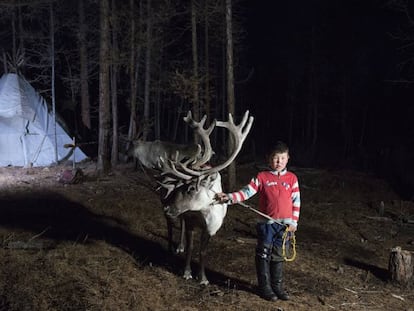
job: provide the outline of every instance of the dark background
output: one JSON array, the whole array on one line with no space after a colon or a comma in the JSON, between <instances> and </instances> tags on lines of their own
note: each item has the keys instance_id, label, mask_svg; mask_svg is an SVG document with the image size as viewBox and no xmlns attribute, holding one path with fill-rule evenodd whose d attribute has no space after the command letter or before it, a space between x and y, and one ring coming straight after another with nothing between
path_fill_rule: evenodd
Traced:
<instances>
[{"instance_id":1,"label":"dark background","mask_svg":"<svg viewBox=\"0 0 414 311\"><path fill-rule=\"evenodd\" d=\"M414 53L409 36L413 33L410 22L413 10L411 1L357 0L338 0L250 1L233 1L236 113L237 120L247 108L256 119L238 161L263 161L265 154L277 140L287 141L291 148L291 162L293 166L355 169L372 173L388 179L409 199L413 196L414 151L413 146L413 72L411 60ZM50 72L48 62L32 51L42 51L41 42L47 42L50 6L53 2L55 21L57 109L82 142L96 141L98 132L99 66L99 2L84 0L88 30L91 109L93 128L86 136L80 124L79 87L72 93L67 79L69 75L76 79L80 73L77 52L78 0L21 2L19 7L14 1L2 0L0 4L0 47L3 57L0 75L5 72L4 60L13 56L13 41L17 44L22 37L26 50L24 64L17 69L50 103ZM150 113L159 127L159 133L155 128L147 138L186 142L190 139L181 119L191 107L191 99L171 87L176 70L188 78L192 69L191 52L190 1L176 1L167 9L167 1L152 1L153 34L153 47L150 101ZM209 38L212 103L209 118L225 118L227 114L225 76L225 42L223 1L209 0L208 4L217 5L209 20ZM115 30L119 36L121 55L118 93L121 135L126 136L130 112L128 59L129 47L129 13L128 2L116 2L121 22ZM137 41L142 43L138 79L138 120L141 121L144 83L145 45L145 25L136 32ZM200 74L204 74L204 17L202 8L206 1L195 1L199 6L197 26ZM136 19L142 10L145 24L147 1L136 1ZM12 33L13 16L16 28L18 16L22 17L24 34ZM214 148L217 154L225 154L223 139L216 136ZM96 155L96 148L87 151L92 157Z\"/></svg>"},{"instance_id":2,"label":"dark background","mask_svg":"<svg viewBox=\"0 0 414 311\"><path fill-rule=\"evenodd\" d=\"M390 1L302 1L249 3L247 24L248 38L248 53L254 72L247 88L249 101L257 119L254 129L257 145L263 149L274 141L279 139L291 142L293 165L353 168L374 173L390 180L398 191L411 198L414 184L411 177L413 170L413 94L411 61L412 55L411 40L401 40L411 33L407 24L408 16L394 9ZM309 105L317 106L317 119L318 125L316 147L314 151L306 137L307 118ZM297 125L290 134L289 121ZM413 11L410 5L407 12ZM311 84L316 91L312 93Z\"/></svg>"},{"instance_id":3,"label":"dark background","mask_svg":"<svg viewBox=\"0 0 414 311\"><path fill-rule=\"evenodd\" d=\"M250 102L257 116L262 120L261 124L256 123L255 127L262 126L262 139L272 138L267 133L287 139L288 96L295 96L297 100L294 104L294 122L303 123L306 107L312 96L309 89L312 79L317 86L317 103L319 111L318 119L320 128L318 138L322 144L335 148L342 144L344 139L341 127L341 110L345 101L348 117L346 129L353 132L355 145L359 143L358 139L361 134L362 118L366 118L365 138L362 143L371 147L380 147L403 142L412 135L410 94L413 88L407 83L396 83L392 81L401 80L401 72L397 69L404 56L398 52L402 42L392 38L392 34L400 25L398 16L386 6L384 1L354 1L293 1L288 4L250 4L247 24L249 59L254 69L254 73L248 86ZM300 138L300 128L293 135L293 141ZM291 91L288 84L296 81L297 86ZM311 70L316 71L311 78ZM353 147L351 152L359 152Z\"/></svg>"}]
</instances>

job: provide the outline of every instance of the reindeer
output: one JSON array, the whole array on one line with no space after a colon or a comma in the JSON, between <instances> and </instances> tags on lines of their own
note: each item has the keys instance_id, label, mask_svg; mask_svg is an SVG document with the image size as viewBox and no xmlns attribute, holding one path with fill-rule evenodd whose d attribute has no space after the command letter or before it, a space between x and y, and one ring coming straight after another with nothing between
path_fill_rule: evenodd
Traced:
<instances>
[{"instance_id":1,"label":"reindeer","mask_svg":"<svg viewBox=\"0 0 414 311\"><path fill-rule=\"evenodd\" d=\"M160 163L159 156L161 155L169 159L173 159L179 161L183 161L192 158L196 157L200 152L200 146L194 144L190 145L178 144L158 140L152 141L145 141L138 139L132 141L131 147L128 149L127 153L128 157L132 157L138 160L140 164L147 168L154 169L160 169Z\"/></svg>"},{"instance_id":2,"label":"reindeer","mask_svg":"<svg viewBox=\"0 0 414 311\"><path fill-rule=\"evenodd\" d=\"M170 159L181 162L190 159L195 159L201 154L201 146L198 144L192 144L188 145L184 144L178 144L159 140L151 141L145 141L140 138L141 134L137 134L137 138L131 141L131 144L126 154L127 158L133 157L140 165L144 173L148 176L145 169L153 169L159 172L161 167L160 162L160 155L165 159ZM180 241L177 247L174 250L173 239L173 234L174 220L170 217L166 217L168 232L168 249L173 253L184 253L185 225L184 219L180 218L180 226L181 230Z\"/></svg>"},{"instance_id":3,"label":"reindeer","mask_svg":"<svg viewBox=\"0 0 414 311\"><path fill-rule=\"evenodd\" d=\"M253 120L247 111L239 125L235 125L231 113L227 122L214 120L206 130L204 126L206 115L199 123L193 120L190 111L184 119L196 132L201 137L204 149L198 148L197 154L185 161L179 161L179 154L174 158L160 156L158 162L161 173L157 178L160 186L161 201L164 205L164 211L167 218L169 244L171 247L172 233L171 223L173 219L181 219L184 223L186 243L186 260L184 272L184 279L192 279L191 262L193 247L193 234L196 227L201 229L199 261L199 280L201 285L209 285L205 272L205 255L210 238L215 235L222 225L227 211L227 204L215 202L214 198L216 193L222 192L221 176L220 172L233 162L240 151L244 141L251 128ZM215 127L227 128L233 137L234 149L225 162L215 167L206 166L213 154L209 136ZM181 240L178 250L182 251L184 230L181 235Z\"/></svg>"},{"instance_id":4,"label":"reindeer","mask_svg":"<svg viewBox=\"0 0 414 311\"><path fill-rule=\"evenodd\" d=\"M131 145L127 152L127 158L133 157L138 163L145 174L145 175L149 177L145 169L153 169L160 172L160 154L167 159L173 159L176 161L184 161L189 159L196 158L199 153L200 155L201 147L198 145L191 145L177 144L158 140L152 141L144 141L140 139L133 140ZM170 217L166 217L168 232L168 248L171 253L184 253L185 225L184 219L180 219L180 226L181 230L180 241L177 247L174 250L173 239L173 234L174 220Z\"/></svg>"}]
</instances>

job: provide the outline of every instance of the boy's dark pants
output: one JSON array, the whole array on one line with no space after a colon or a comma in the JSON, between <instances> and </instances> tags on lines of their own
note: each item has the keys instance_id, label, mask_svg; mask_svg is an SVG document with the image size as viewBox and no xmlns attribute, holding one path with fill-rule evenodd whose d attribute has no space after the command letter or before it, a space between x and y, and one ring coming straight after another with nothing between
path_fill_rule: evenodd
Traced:
<instances>
[{"instance_id":1,"label":"boy's dark pants","mask_svg":"<svg viewBox=\"0 0 414 311\"><path fill-rule=\"evenodd\" d=\"M283 234L287 226L276 224L258 223L256 227L258 238L258 243L256 249L256 254L255 258L259 292L261 297L267 300L274 301L278 299L285 300L289 300L289 295L283 290L283 267L285 259L283 257L282 247L283 239ZM289 247L288 241L285 242L285 252L288 253Z\"/></svg>"}]
</instances>

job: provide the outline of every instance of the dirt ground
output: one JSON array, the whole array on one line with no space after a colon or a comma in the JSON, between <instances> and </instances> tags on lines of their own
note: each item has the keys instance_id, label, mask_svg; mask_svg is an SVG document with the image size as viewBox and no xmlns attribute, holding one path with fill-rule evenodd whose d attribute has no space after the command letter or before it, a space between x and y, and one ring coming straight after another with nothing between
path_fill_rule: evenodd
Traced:
<instances>
[{"instance_id":1,"label":"dirt ground","mask_svg":"<svg viewBox=\"0 0 414 311\"><path fill-rule=\"evenodd\" d=\"M391 247L399 246L411 252L414 248L414 203L401 200L384 181L358 172L291 168L299 176L302 196L302 211L296 238L297 255L295 261L286 263L286 286L292 297L290 301L267 302L257 296L254 260L256 215L244 207L238 205L230 206L223 227L212 239L208 249L207 276L210 281L209 287L200 286L196 280L183 280L182 275L184 263L182 255L172 255L167 252L166 224L157 194L151 189L152 183L142 172L135 172L131 164L118 167L110 176L97 177L94 163L89 162L78 165L85 175L79 184L61 184L58 180L63 171L72 168L63 166L48 168L0 168L0 234L2 246L0 250L0 310L20 311L71 310L266 310L414 310L414 291L391 284L388 279L388 262ZM256 172L254 165L238 166L239 186L245 185ZM257 197L247 203L255 208ZM197 271L197 256L192 263ZM381 200L384 204L384 214L381 209Z\"/></svg>"}]
</instances>

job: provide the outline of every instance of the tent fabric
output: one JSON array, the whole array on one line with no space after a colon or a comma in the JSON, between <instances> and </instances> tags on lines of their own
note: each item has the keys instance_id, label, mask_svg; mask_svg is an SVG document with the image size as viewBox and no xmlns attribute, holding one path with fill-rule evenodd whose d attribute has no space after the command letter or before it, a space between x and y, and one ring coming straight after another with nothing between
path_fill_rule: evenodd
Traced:
<instances>
[{"instance_id":1,"label":"tent fabric","mask_svg":"<svg viewBox=\"0 0 414 311\"><path fill-rule=\"evenodd\" d=\"M3 75L0 80L0 167L11 166L48 166L56 163L56 150L57 152L57 161L68 159L77 162L84 160L88 157L77 147L71 155L72 149L63 147L66 144L73 144L72 140L59 123L56 117L56 128L53 116L48 110L46 102L24 78L16 74L9 73Z\"/></svg>"}]
</instances>

